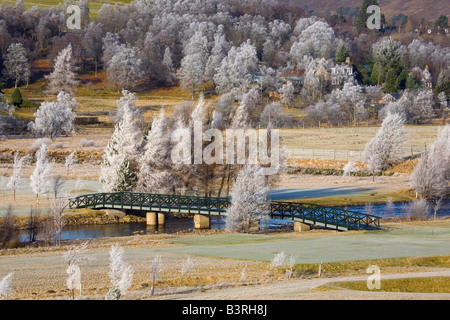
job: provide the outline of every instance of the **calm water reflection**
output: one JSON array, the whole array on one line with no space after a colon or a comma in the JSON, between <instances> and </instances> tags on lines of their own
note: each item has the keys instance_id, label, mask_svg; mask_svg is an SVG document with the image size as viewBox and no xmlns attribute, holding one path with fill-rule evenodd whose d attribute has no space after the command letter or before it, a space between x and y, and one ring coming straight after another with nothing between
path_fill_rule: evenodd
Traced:
<instances>
[{"instance_id":1,"label":"calm water reflection","mask_svg":"<svg viewBox=\"0 0 450 320\"><path fill-rule=\"evenodd\" d=\"M167 219L165 226L160 228L148 226L144 223L129 223L119 224L97 225L87 225L66 227L62 233L62 240L84 239L95 238L129 236L137 234L143 234L166 233L171 234L179 232L193 232L194 228L193 218L180 218L176 219ZM289 230L293 229L293 225L292 221L273 219L266 224L261 224L261 228L270 230L279 229ZM225 217L211 216L211 229L216 230L220 230L225 229ZM407 214L407 208L408 204L396 203L394 205L393 216L403 216ZM450 201L447 200L437 213L437 217L450 216ZM386 205L372 205L373 215L386 216ZM352 206L346 209L358 212L365 212L365 206ZM21 241L28 242L28 235L26 231L21 232ZM429 215L433 215L432 207Z\"/></svg>"}]
</instances>

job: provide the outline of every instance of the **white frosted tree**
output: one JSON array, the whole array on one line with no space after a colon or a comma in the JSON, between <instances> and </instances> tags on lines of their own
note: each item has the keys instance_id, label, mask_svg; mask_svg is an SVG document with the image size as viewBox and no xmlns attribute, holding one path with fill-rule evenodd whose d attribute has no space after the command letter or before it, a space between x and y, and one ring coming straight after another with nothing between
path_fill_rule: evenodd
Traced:
<instances>
[{"instance_id":1,"label":"white frosted tree","mask_svg":"<svg viewBox=\"0 0 450 320\"><path fill-rule=\"evenodd\" d=\"M170 157L170 134L168 134L168 120L162 109L160 115L154 118L149 132L146 138L146 143L144 149L144 154L139 159L138 189L143 192L154 193L169 193L173 188L173 177L170 171L170 166L171 162Z\"/></svg>"},{"instance_id":2,"label":"white frosted tree","mask_svg":"<svg viewBox=\"0 0 450 320\"><path fill-rule=\"evenodd\" d=\"M122 295L126 293L129 288L131 287L133 279L133 268L129 264L125 262L123 256L124 252L123 248L122 248L117 245L113 245L110 250L110 270L109 274L111 281L112 286L109 290L106 296L106 300L119 300Z\"/></svg>"},{"instance_id":3,"label":"white frosted tree","mask_svg":"<svg viewBox=\"0 0 450 320\"><path fill-rule=\"evenodd\" d=\"M0 94L0 113L4 113L8 115L8 116L12 116L14 111L14 107L9 101L3 102L2 103L3 98L3 94L1 92ZM1 132L1 127L0 129L0 134Z\"/></svg>"},{"instance_id":4,"label":"white frosted tree","mask_svg":"<svg viewBox=\"0 0 450 320\"><path fill-rule=\"evenodd\" d=\"M62 91L58 93L57 98L57 102L62 104L68 107L74 111L79 109L79 105L77 101L74 97L71 96L71 94L64 91Z\"/></svg>"},{"instance_id":5,"label":"white frosted tree","mask_svg":"<svg viewBox=\"0 0 450 320\"><path fill-rule=\"evenodd\" d=\"M205 69L209 53L208 50L208 40L199 30L191 38L184 48L184 53L185 55L181 62L181 66L179 71L180 75L181 85L192 93L192 99L194 99L196 88L203 84L206 80L205 73Z\"/></svg>"},{"instance_id":6,"label":"white frosted tree","mask_svg":"<svg viewBox=\"0 0 450 320\"><path fill-rule=\"evenodd\" d=\"M13 192L13 199L15 202L16 198L16 192L18 189L20 185L20 183L22 179L22 175L23 165L24 165L26 161L28 161L30 157L28 155L26 156L20 157L18 153L16 152L14 153L13 172L8 181L7 187L11 189Z\"/></svg>"},{"instance_id":7,"label":"white frosted tree","mask_svg":"<svg viewBox=\"0 0 450 320\"><path fill-rule=\"evenodd\" d=\"M76 153L76 151L74 151L66 157L65 158L65 162L64 164L67 170L67 173L69 173L71 168L78 160Z\"/></svg>"},{"instance_id":8,"label":"white frosted tree","mask_svg":"<svg viewBox=\"0 0 450 320\"><path fill-rule=\"evenodd\" d=\"M28 129L32 131L34 134L43 135L53 140L55 138L63 134L69 134L74 132L76 115L72 109L77 103L72 99L68 100L69 96L65 95L58 95L58 98L56 102L44 102L35 113L35 121L28 124Z\"/></svg>"},{"instance_id":9,"label":"white frosted tree","mask_svg":"<svg viewBox=\"0 0 450 320\"><path fill-rule=\"evenodd\" d=\"M134 95L124 90L123 96L118 102L118 113L121 116L115 115L118 120L113 133L104 153L101 168L100 177L104 190L108 192L115 191L130 191L135 186L135 174L138 163L139 155L143 140L141 125L143 121L142 116L135 107L133 102L136 98Z\"/></svg>"},{"instance_id":10,"label":"white frosted tree","mask_svg":"<svg viewBox=\"0 0 450 320\"><path fill-rule=\"evenodd\" d=\"M69 250L64 253L63 257L67 263L67 267L66 272L68 275L67 282L67 286L72 295L72 300L75 294L75 290L79 290L80 297L82 288L81 283L81 272L80 265L81 265L93 260L93 257L86 254L88 242L86 242L79 245L72 246Z\"/></svg>"},{"instance_id":11,"label":"white frosted tree","mask_svg":"<svg viewBox=\"0 0 450 320\"><path fill-rule=\"evenodd\" d=\"M5 62L5 73L10 79L14 79L16 89L20 81L28 83L31 73L30 63L29 63L26 50L21 43L13 43L8 47Z\"/></svg>"},{"instance_id":12,"label":"white frosted tree","mask_svg":"<svg viewBox=\"0 0 450 320\"><path fill-rule=\"evenodd\" d=\"M153 297L158 278L161 273L162 273L163 269L162 270L161 256L156 256L152 261L150 268L150 275L151 287L151 291L150 293Z\"/></svg>"},{"instance_id":13,"label":"white frosted tree","mask_svg":"<svg viewBox=\"0 0 450 320\"><path fill-rule=\"evenodd\" d=\"M183 279L193 271L195 267L195 265L192 260L190 256L188 256L182 263L181 269L180 272L180 282L179 284L181 287Z\"/></svg>"},{"instance_id":14,"label":"white frosted tree","mask_svg":"<svg viewBox=\"0 0 450 320\"><path fill-rule=\"evenodd\" d=\"M238 47L232 47L229 51L227 55L222 61L214 77L214 81L216 86L216 90L220 93L224 93L228 92L234 88L239 88L241 92L248 88L252 79L252 75L256 74L258 70L257 61L258 63L256 48L248 41L243 43Z\"/></svg>"},{"instance_id":15,"label":"white frosted tree","mask_svg":"<svg viewBox=\"0 0 450 320\"><path fill-rule=\"evenodd\" d=\"M242 95L239 105L234 114L232 120L231 126L235 129L245 129L251 127L253 122L258 121L260 117L258 107L261 103L259 90L255 87L253 87L246 93Z\"/></svg>"},{"instance_id":16,"label":"white frosted tree","mask_svg":"<svg viewBox=\"0 0 450 320\"><path fill-rule=\"evenodd\" d=\"M106 68L109 81L113 84L118 88L125 89L131 89L136 87L138 80L142 78L144 74L142 61L137 57L134 49L124 47L119 51L111 57L111 58L107 63Z\"/></svg>"},{"instance_id":17,"label":"white frosted tree","mask_svg":"<svg viewBox=\"0 0 450 320\"><path fill-rule=\"evenodd\" d=\"M439 134L435 142L429 151L422 155L411 176L411 186L421 198L428 199L438 199L445 196L447 192L447 182L449 178L450 162L450 125L446 125L442 131Z\"/></svg>"},{"instance_id":18,"label":"white frosted tree","mask_svg":"<svg viewBox=\"0 0 450 320\"><path fill-rule=\"evenodd\" d=\"M380 129L374 138L366 144L363 154L363 159L367 164L368 169L375 175L375 173L386 169L391 165L400 160L403 155L404 147L407 137L407 132L404 127L404 118L397 114L393 113L389 113L385 118Z\"/></svg>"},{"instance_id":19,"label":"white frosted tree","mask_svg":"<svg viewBox=\"0 0 450 320\"><path fill-rule=\"evenodd\" d=\"M295 88L292 82L288 82L282 86L279 91L280 93L280 97L282 101L283 102L288 106L289 106L294 102L295 98L294 91L295 93Z\"/></svg>"},{"instance_id":20,"label":"white frosted tree","mask_svg":"<svg viewBox=\"0 0 450 320\"><path fill-rule=\"evenodd\" d=\"M33 192L36 196L37 201L39 201L39 198L44 194L49 191L50 186L53 173L52 172L53 163L48 160L47 156L48 150L48 146L43 143L35 155L36 159L35 169L30 177L30 185Z\"/></svg>"},{"instance_id":21,"label":"white frosted tree","mask_svg":"<svg viewBox=\"0 0 450 320\"><path fill-rule=\"evenodd\" d=\"M298 33L298 40L293 43L291 47L290 54L294 62L298 64L302 62L306 56L311 56L317 58L330 58L334 55L336 44L334 30L325 21L317 20L314 22L311 20L304 20L298 22L294 32Z\"/></svg>"},{"instance_id":22,"label":"white frosted tree","mask_svg":"<svg viewBox=\"0 0 450 320\"><path fill-rule=\"evenodd\" d=\"M13 273L8 273L7 275L3 277L0 281L0 298L4 298L7 299L7 297L11 295L12 291L12 281Z\"/></svg>"},{"instance_id":23,"label":"white frosted tree","mask_svg":"<svg viewBox=\"0 0 450 320\"><path fill-rule=\"evenodd\" d=\"M44 77L49 81L47 93L50 94L57 94L63 91L67 92L73 95L75 92L75 88L79 85L79 81L76 80L75 67L75 60L72 55L72 45L70 44L59 53L54 62L54 71L49 75Z\"/></svg>"},{"instance_id":24,"label":"white frosted tree","mask_svg":"<svg viewBox=\"0 0 450 320\"><path fill-rule=\"evenodd\" d=\"M261 168L253 165L246 165L239 171L231 193L231 205L227 208L226 215L226 229L230 231L241 232L249 232L253 224L257 221L261 219L263 220L268 218L269 210L269 202L267 199L268 185L266 177L261 174Z\"/></svg>"},{"instance_id":25,"label":"white frosted tree","mask_svg":"<svg viewBox=\"0 0 450 320\"><path fill-rule=\"evenodd\" d=\"M355 167L355 163L353 162L347 162L343 169L343 177L345 176L349 176L351 173L356 172L359 170Z\"/></svg>"},{"instance_id":26,"label":"white frosted tree","mask_svg":"<svg viewBox=\"0 0 450 320\"><path fill-rule=\"evenodd\" d=\"M283 121L285 117L283 106L279 103L277 102L273 102L266 105L260 117L260 126L266 128L269 126L269 122L273 127L278 128L283 124Z\"/></svg>"},{"instance_id":27,"label":"white frosted tree","mask_svg":"<svg viewBox=\"0 0 450 320\"><path fill-rule=\"evenodd\" d=\"M217 69L220 65L222 61L226 56L231 46L227 40L225 34L222 32L218 32L214 37L214 45L211 51L211 54L208 59L205 68L205 74L209 79L213 79Z\"/></svg>"},{"instance_id":28,"label":"white frosted tree","mask_svg":"<svg viewBox=\"0 0 450 320\"><path fill-rule=\"evenodd\" d=\"M172 59L172 55L169 47L166 47L164 54L162 63L166 70L166 79L165 79L168 84L173 84L175 81L175 72Z\"/></svg>"}]
</instances>

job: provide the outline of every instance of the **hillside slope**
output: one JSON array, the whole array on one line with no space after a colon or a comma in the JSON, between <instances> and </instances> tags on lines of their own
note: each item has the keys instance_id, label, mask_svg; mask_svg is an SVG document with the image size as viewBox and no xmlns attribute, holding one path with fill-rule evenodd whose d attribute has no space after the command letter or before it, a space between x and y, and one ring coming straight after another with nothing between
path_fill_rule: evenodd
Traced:
<instances>
[{"instance_id":1,"label":"hillside slope","mask_svg":"<svg viewBox=\"0 0 450 320\"><path fill-rule=\"evenodd\" d=\"M382 12L389 21L394 16L401 13L419 20L423 18L427 20L434 20L442 14L450 16L450 6L448 2L444 0L406 0L408 1L400 0L378 0ZM327 0L280 0L284 2L299 4L303 7L307 6L308 10L315 10L319 11L327 9L333 12L338 8L342 6L359 7L363 0L343 0L339 1Z\"/></svg>"}]
</instances>

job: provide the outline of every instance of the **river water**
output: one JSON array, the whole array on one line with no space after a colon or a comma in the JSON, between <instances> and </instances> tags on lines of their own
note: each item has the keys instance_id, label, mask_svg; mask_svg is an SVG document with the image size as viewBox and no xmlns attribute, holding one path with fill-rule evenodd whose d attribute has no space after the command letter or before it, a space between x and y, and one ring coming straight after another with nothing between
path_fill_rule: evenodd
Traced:
<instances>
[{"instance_id":1,"label":"river water","mask_svg":"<svg viewBox=\"0 0 450 320\"><path fill-rule=\"evenodd\" d=\"M180 232L194 232L194 226L193 219L189 218L177 218L173 219L167 219L164 227L160 228L148 226L144 223L131 223L98 225L87 225L66 227L62 233L62 240L85 239L112 237L130 236L138 234L148 234L163 233L172 234ZM273 219L261 225L261 229L272 230L293 230L293 225L292 221ZM221 216L211 216L211 229L216 230L220 230L225 229L225 217ZM392 216L406 216L408 204L404 203L394 203ZM441 207L437 213L437 217L441 217L450 216L450 202L448 199ZM382 205L373 205L372 210L373 214L386 218L386 205ZM365 206L351 206L346 208L352 211L365 213ZM28 242L28 235L26 231L22 231L20 238L24 242ZM431 207L430 214L431 218L434 213Z\"/></svg>"}]
</instances>

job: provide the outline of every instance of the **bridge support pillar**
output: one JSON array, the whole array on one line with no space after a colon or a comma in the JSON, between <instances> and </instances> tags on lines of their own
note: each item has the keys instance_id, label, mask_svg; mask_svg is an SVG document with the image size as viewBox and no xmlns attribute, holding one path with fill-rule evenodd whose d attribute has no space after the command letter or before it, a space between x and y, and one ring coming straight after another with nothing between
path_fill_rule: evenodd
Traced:
<instances>
[{"instance_id":1,"label":"bridge support pillar","mask_svg":"<svg viewBox=\"0 0 450 320\"><path fill-rule=\"evenodd\" d=\"M294 231L296 232L300 232L309 231L311 229L310 225L302 223L303 222L298 221L294 221Z\"/></svg>"},{"instance_id":2,"label":"bridge support pillar","mask_svg":"<svg viewBox=\"0 0 450 320\"><path fill-rule=\"evenodd\" d=\"M196 214L194 216L194 228L197 229L209 229L210 227L210 217L206 215Z\"/></svg>"},{"instance_id":3,"label":"bridge support pillar","mask_svg":"<svg viewBox=\"0 0 450 320\"><path fill-rule=\"evenodd\" d=\"M154 212L147 212L146 215L146 221L147 225L154 226L158 225L158 213Z\"/></svg>"},{"instance_id":4,"label":"bridge support pillar","mask_svg":"<svg viewBox=\"0 0 450 320\"><path fill-rule=\"evenodd\" d=\"M160 213L157 214L158 225L160 226L164 226L165 222L165 214L160 212Z\"/></svg>"}]
</instances>

